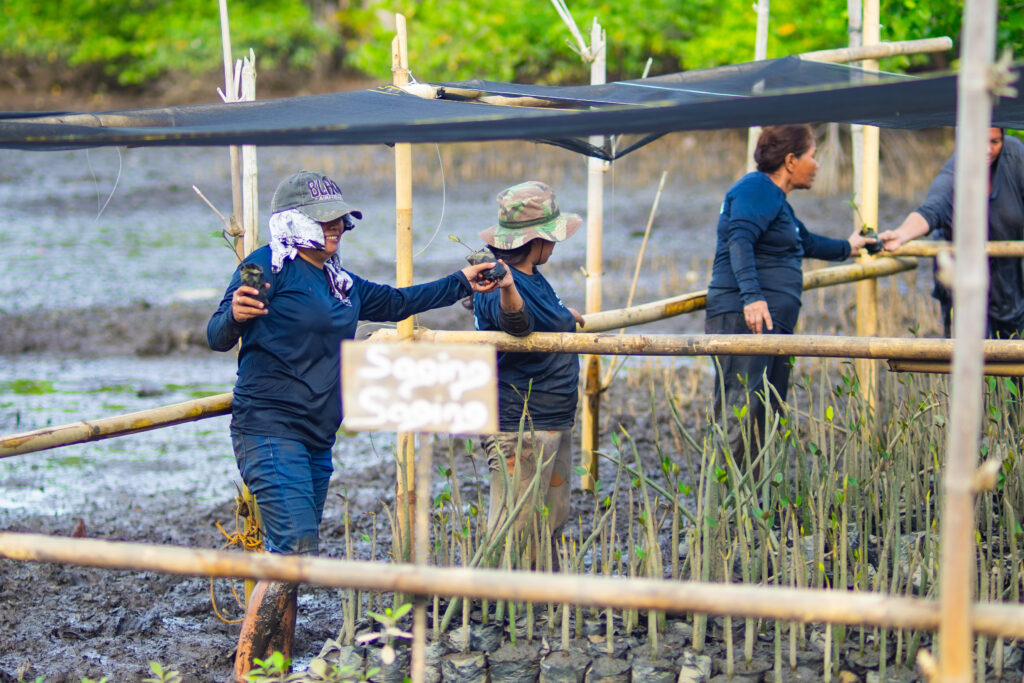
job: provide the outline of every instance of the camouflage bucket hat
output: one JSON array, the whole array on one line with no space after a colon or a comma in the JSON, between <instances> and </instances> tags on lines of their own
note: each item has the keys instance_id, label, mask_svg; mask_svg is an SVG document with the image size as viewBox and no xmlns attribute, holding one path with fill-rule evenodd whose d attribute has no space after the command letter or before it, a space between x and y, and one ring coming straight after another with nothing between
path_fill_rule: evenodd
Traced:
<instances>
[{"instance_id":1,"label":"camouflage bucket hat","mask_svg":"<svg viewBox=\"0 0 1024 683\"><path fill-rule=\"evenodd\" d=\"M499 208L498 225L490 227L478 234L484 242L499 249L515 249L534 239L538 238L553 242L563 241L576 232L582 224L582 219L577 214L561 214L553 189L545 183L538 181L527 181L503 190L497 197Z\"/></svg>"}]
</instances>

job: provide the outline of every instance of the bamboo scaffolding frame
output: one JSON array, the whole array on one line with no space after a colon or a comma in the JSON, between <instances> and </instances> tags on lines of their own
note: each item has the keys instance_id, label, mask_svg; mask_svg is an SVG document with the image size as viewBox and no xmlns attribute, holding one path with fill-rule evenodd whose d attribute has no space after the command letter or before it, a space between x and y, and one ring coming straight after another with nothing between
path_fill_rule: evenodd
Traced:
<instances>
[{"instance_id":1,"label":"bamboo scaffolding frame","mask_svg":"<svg viewBox=\"0 0 1024 683\"><path fill-rule=\"evenodd\" d=\"M863 150L860 160L862 167L859 187L855 187L854 229L858 230L865 226L877 229L880 170L880 130L874 126L862 126L861 130ZM856 331L858 336L875 336L879 333L877 280L867 279L858 282L856 289ZM870 48L880 42L880 13L879 0L863 0L862 47ZM860 381L860 392L872 409L876 406L878 391L878 379L877 364L866 360L858 360L855 365ZM877 79L870 73L878 72L878 62L873 59L863 61L862 68L870 74L864 77L869 83ZM861 263L869 262L873 257L862 251L857 261Z\"/></svg>"},{"instance_id":2,"label":"bamboo scaffolding frame","mask_svg":"<svg viewBox=\"0 0 1024 683\"><path fill-rule=\"evenodd\" d=\"M791 621L873 625L910 629L935 630L939 623L939 605L934 601L898 597L872 592L851 592L636 578L627 580L612 578L484 569L446 568L261 553L257 554L91 539L77 539L0 531L0 557L16 561L55 562L110 569L157 572L180 575L266 579L369 591L542 603L553 602L587 606L760 617ZM969 626L981 634L1024 639L1024 607L977 602L967 617Z\"/></svg>"},{"instance_id":3,"label":"bamboo scaffolding frame","mask_svg":"<svg viewBox=\"0 0 1024 683\"><path fill-rule=\"evenodd\" d=\"M889 370L893 372L909 372L918 373L949 374L952 366L947 362L940 362L888 359ZM986 363L982 369L985 376L1024 376L1024 363Z\"/></svg>"},{"instance_id":4,"label":"bamboo scaffolding frame","mask_svg":"<svg viewBox=\"0 0 1024 683\"><path fill-rule=\"evenodd\" d=\"M946 241L914 240L904 245L897 250L886 253L898 257L935 257L941 252L955 253L954 243ZM988 257L1024 258L1024 241L1010 240L1012 241L997 241L987 242L985 246L985 252Z\"/></svg>"},{"instance_id":5,"label":"bamboo scaffolding frame","mask_svg":"<svg viewBox=\"0 0 1024 683\"><path fill-rule=\"evenodd\" d=\"M845 48L831 49L809 52L798 55L803 60L838 63L884 58L902 55L943 52L953 48L952 38L946 37L933 38L887 42L878 42L874 44Z\"/></svg>"},{"instance_id":6,"label":"bamboo scaffolding frame","mask_svg":"<svg viewBox=\"0 0 1024 683\"><path fill-rule=\"evenodd\" d=\"M769 355L816 357L950 361L955 344L951 339L871 338L825 335L673 334L534 333L525 337L516 337L500 332L464 331L443 331L420 329L413 335L416 342L492 344L500 351L510 352L585 353L604 355L624 354L646 356ZM983 346L985 361L990 362L1021 362L1024 357L1024 340L986 340ZM373 335L372 340L385 342L396 340L391 330L381 330Z\"/></svg>"},{"instance_id":7,"label":"bamboo scaffolding frame","mask_svg":"<svg viewBox=\"0 0 1024 683\"><path fill-rule=\"evenodd\" d=\"M913 363L949 363L955 344L947 339L872 338L806 335L626 335L591 333L535 333L527 337L516 337L497 332L419 330L414 336L415 340L448 343L470 343L493 344L500 351L535 351L608 355L626 354L650 356L749 355L784 355L847 358L866 358ZM104 439L229 413L231 393L214 396L129 414L53 427L0 437L0 458L44 450L60 446ZM1024 340L987 340L984 344L985 360L995 369L1024 363ZM371 341L388 342L397 338L393 330L382 330L372 336Z\"/></svg>"},{"instance_id":8,"label":"bamboo scaffolding frame","mask_svg":"<svg viewBox=\"0 0 1024 683\"><path fill-rule=\"evenodd\" d=\"M55 426L7 436L0 438L0 458L64 446L126 435L230 413L231 409L232 393L225 393L161 407L122 415Z\"/></svg>"},{"instance_id":9,"label":"bamboo scaffolding frame","mask_svg":"<svg viewBox=\"0 0 1024 683\"><path fill-rule=\"evenodd\" d=\"M413 285L413 241L412 152L410 143L396 143L394 147L395 163L396 229L396 287L406 287ZM408 559L411 548L411 529L407 528L410 518L409 509L413 504L415 460L415 435L410 433L399 433L397 437L397 455L399 459L396 487L399 506L405 506L405 510L398 510L398 537L396 547L400 552L402 559ZM410 83L408 55L406 17L398 12L395 16L396 22L396 34L392 42L392 62L393 84L402 89ZM409 337L415 328L412 316L397 322L397 333L403 338ZM403 482L403 470L406 474Z\"/></svg>"},{"instance_id":10,"label":"bamboo scaffolding frame","mask_svg":"<svg viewBox=\"0 0 1024 683\"><path fill-rule=\"evenodd\" d=\"M595 157L587 157L587 185L585 313L598 313L602 307L604 175L610 165ZM583 399L580 414L580 460L585 473L581 475L581 489L591 491L599 475L597 452L599 448L602 362L597 355L588 355L583 358ZM606 48L605 33L596 19L592 23L589 48L581 54L591 64L591 86L606 83ZM596 147L604 146L605 137L598 135L589 137L590 144Z\"/></svg>"},{"instance_id":11,"label":"bamboo scaffolding frame","mask_svg":"<svg viewBox=\"0 0 1024 683\"><path fill-rule=\"evenodd\" d=\"M706 289L622 309L614 309L584 316L586 324L583 329L588 332L601 332L618 328L638 325L704 309L706 305ZM807 290L857 281L863 279L887 276L915 268L916 263L890 258L880 257L867 261L808 271L803 275L803 289Z\"/></svg>"},{"instance_id":12,"label":"bamboo scaffolding frame","mask_svg":"<svg viewBox=\"0 0 1024 683\"><path fill-rule=\"evenodd\" d=\"M754 61L764 60L767 56L768 27L770 18L770 0L758 0L754 5L757 17L755 35ZM756 164L753 157L762 128L761 126L752 126L748 130L746 161L746 173L756 171ZM753 87L757 91L762 90L764 81L760 81Z\"/></svg>"},{"instance_id":13,"label":"bamboo scaffolding frame","mask_svg":"<svg viewBox=\"0 0 1024 683\"><path fill-rule=\"evenodd\" d=\"M987 135L991 122L993 98L988 84L995 55L997 2L993 0L967 0L964 5L960 75L957 79L957 120L954 204L954 243L957 254L954 269L954 337L956 344L952 364L950 405L958 407L950 418L943 486L939 596L941 608L938 681L949 683L966 683L972 679L972 604L973 536L975 527L973 477L976 468L984 407L983 353L987 308L972 303L986 300L989 277L985 251L988 231L968 227L988 225L988 184Z\"/></svg>"}]
</instances>

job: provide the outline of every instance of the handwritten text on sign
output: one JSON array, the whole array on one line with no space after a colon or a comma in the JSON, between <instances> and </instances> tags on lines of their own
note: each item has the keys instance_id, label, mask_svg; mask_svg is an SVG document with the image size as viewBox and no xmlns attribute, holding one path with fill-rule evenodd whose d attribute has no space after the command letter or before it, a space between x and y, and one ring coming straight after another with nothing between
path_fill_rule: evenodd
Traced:
<instances>
[{"instance_id":1,"label":"handwritten text on sign","mask_svg":"<svg viewBox=\"0 0 1024 683\"><path fill-rule=\"evenodd\" d=\"M354 431L436 432L462 434L494 433L497 429L496 351L492 346L460 344L392 343L364 343L347 341L342 344L342 372L344 427Z\"/></svg>"}]
</instances>

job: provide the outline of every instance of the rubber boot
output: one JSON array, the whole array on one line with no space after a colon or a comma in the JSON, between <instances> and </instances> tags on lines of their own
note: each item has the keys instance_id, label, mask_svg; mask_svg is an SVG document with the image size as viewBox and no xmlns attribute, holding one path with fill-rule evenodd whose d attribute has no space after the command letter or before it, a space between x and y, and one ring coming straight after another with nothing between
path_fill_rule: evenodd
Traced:
<instances>
[{"instance_id":1,"label":"rubber boot","mask_svg":"<svg viewBox=\"0 0 1024 683\"><path fill-rule=\"evenodd\" d=\"M291 659L297 612L297 584L260 580L253 588L242 625L236 652L234 672L235 680L239 683L244 682L256 659L265 659L278 650L287 659Z\"/></svg>"}]
</instances>

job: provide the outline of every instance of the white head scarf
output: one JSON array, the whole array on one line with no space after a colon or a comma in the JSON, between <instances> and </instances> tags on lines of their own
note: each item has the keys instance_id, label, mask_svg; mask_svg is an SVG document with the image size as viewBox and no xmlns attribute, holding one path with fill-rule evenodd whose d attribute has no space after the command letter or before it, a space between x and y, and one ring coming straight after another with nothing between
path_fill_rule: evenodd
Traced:
<instances>
[{"instance_id":1,"label":"white head scarf","mask_svg":"<svg viewBox=\"0 0 1024 683\"><path fill-rule=\"evenodd\" d=\"M271 269L275 273L280 271L285 261L293 259L298 255L298 248L323 249L325 245L324 233L320 224L296 209L292 209L272 214L269 221L270 237L270 245L272 253ZM351 305L348 294L354 283L352 277L342 269L340 256L336 252L324 263L324 268L332 295L346 305Z\"/></svg>"}]
</instances>

